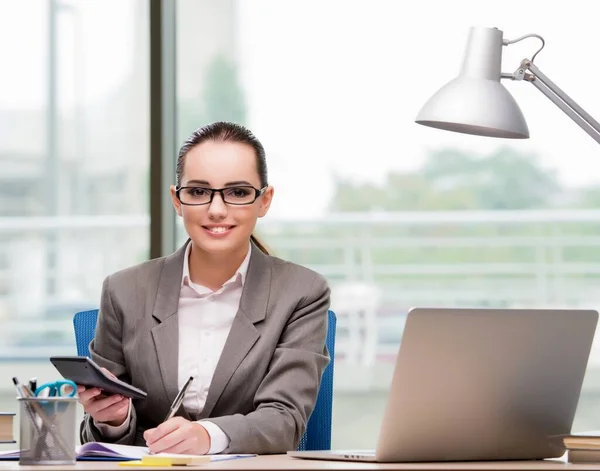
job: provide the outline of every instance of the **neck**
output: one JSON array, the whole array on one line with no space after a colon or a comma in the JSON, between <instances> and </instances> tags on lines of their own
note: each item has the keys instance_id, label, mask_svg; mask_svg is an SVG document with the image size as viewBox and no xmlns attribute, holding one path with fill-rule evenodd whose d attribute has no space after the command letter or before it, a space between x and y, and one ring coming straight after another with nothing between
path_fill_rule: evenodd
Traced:
<instances>
[{"instance_id":1,"label":"neck","mask_svg":"<svg viewBox=\"0 0 600 471\"><path fill-rule=\"evenodd\" d=\"M206 287L214 291L222 287L224 283L232 277L240 266L248 253L249 245L245 245L234 252L229 252L225 254L213 254L203 250L198 247L191 241L192 245L188 262L189 266L190 278L192 282Z\"/></svg>"}]
</instances>

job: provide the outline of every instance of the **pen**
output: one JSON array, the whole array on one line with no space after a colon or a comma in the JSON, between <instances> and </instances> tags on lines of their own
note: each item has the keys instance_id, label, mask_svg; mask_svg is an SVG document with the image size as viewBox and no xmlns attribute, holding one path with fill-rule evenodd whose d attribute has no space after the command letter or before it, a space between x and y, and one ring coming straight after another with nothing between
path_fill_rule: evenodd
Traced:
<instances>
[{"instance_id":1,"label":"pen","mask_svg":"<svg viewBox=\"0 0 600 471\"><path fill-rule=\"evenodd\" d=\"M172 404L170 408L169 412L163 422L167 421L173 417L181 405L183 401L185 395L193 379L194 378L190 376L189 378L179 392Z\"/></svg>"},{"instance_id":2,"label":"pen","mask_svg":"<svg viewBox=\"0 0 600 471\"><path fill-rule=\"evenodd\" d=\"M19 381L17 377L13 377L12 380L14 384L17 391L19 397L23 398L27 397L26 393L23 387Z\"/></svg>"},{"instance_id":3,"label":"pen","mask_svg":"<svg viewBox=\"0 0 600 471\"><path fill-rule=\"evenodd\" d=\"M37 389L37 379L36 377L32 377L29 381L29 388L34 394Z\"/></svg>"}]
</instances>

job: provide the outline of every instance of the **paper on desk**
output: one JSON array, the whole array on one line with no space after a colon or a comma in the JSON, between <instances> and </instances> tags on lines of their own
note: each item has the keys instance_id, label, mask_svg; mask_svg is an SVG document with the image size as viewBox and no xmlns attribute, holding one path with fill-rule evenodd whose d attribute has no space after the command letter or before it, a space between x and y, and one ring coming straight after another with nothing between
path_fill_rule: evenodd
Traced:
<instances>
[{"instance_id":1,"label":"paper on desk","mask_svg":"<svg viewBox=\"0 0 600 471\"><path fill-rule=\"evenodd\" d=\"M145 447L96 442L90 442L77 447L77 458L85 457L89 459L94 457L103 458L101 457L121 458L131 460L138 460L149 454L149 449ZM154 456L185 456L189 457L204 456L210 457L211 461L221 461L245 458L254 457L258 455L254 454L225 454L203 455L190 455L188 454L180 455L165 453L159 453ZM19 450L7 450L0 452L0 459L13 459L19 457Z\"/></svg>"},{"instance_id":2,"label":"paper on desk","mask_svg":"<svg viewBox=\"0 0 600 471\"><path fill-rule=\"evenodd\" d=\"M148 448L143 447L96 442L90 442L76 447L76 456L78 459L85 458L109 458L133 460L134 459L140 459L149 453ZM0 459L4 459L19 458L20 450L7 450L0 453Z\"/></svg>"},{"instance_id":3,"label":"paper on desk","mask_svg":"<svg viewBox=\"0 0 600 471\"><path fill-rule=\"evenodd\" d=\"M211 457L211 461L220 461L244 458L256 457L258 455L254 454L220 454L216 455L207 455Z\"/></svg>"},{"instance_id":4,"label":"paper on desk","mask_svg":"<svg viewBox=\"0 0 600 471\"><path fill-rule=\"evenodd\" d=\"M254 454L222 454L204 455L184 454L162 453L158 453L152 456L163 457L187 457L191 458L202 457L209 457L211 461L222 461L236 459L254 457L258 455Z\"/></svg>"},{"instance_id":5,"label":"paper on desk","mask_svg":"<svg viewBox=\"0 0 600 471\"><path fill-rule=\"evenodd\" d=\"M131 460L136 459L140 459L149 453L148 448L143 447L94 442L90 442L76 447L76 456L78 459L85 458L107 458L126 459ZM0 459L4 459L19 458L20 450L7 450L0 452Z\"/></svg>"}]
</instances>

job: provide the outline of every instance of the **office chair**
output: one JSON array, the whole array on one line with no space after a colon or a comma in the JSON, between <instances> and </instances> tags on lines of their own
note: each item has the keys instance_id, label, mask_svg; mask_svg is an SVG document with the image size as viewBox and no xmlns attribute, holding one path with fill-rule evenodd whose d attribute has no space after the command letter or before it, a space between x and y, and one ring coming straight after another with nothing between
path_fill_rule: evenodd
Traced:
<instances>
[{"instance_id":1,"label":"office chair","mask_svg":"<svg viewBox=\"0 0 600 471\"><path fill-rule=\"evenodd\" d=\"M331 449L332 416L333 402L333 383L335 348L336 320L335 312L328 310L328 327L326 339L326 344L331 360L323 373L320 387L315 407L308 421L306 431L301 439L297 451L312 450L327 450Z\"/></svg>"},{"instance_id":2,"label":"office chair","mask_svg":"<svg viewBox=\"0 0 600 471\"><path fill-rule=\"evenodd\" d=\"M97 324L98 309L92 310L82 311L75 314L73 320L74 329L77 352L77 355L82 356L90 356L89 345L95 334L96 322Z\"/></svg>"},{"instance_id":3,"label":"office chair","mask_svg":"<svg viewBox=\"0 0 600 471\"><path fill-rule=\"evenodd\" d=\"M333 382L335 349L336 317L334 312L330 310L328 314L328 328L326 340L326 344L331 360L324 371L315 407L308 421L306 430L299 443L298 450L327 450L331 448L332 413L333 405ZM78 356L89 356L89 345L94 336L98 313L98 309L79 312L74 315L73 321L77 352Z\"/></svg>"}]
</instances>

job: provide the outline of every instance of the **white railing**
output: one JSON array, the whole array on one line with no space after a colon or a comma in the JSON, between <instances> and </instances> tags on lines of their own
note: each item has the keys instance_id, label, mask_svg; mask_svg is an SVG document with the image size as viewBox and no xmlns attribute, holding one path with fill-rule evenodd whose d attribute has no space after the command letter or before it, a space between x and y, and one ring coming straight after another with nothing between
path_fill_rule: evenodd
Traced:
<instances>
[{"instance_id":1,"label":"white railing","mask_svg":"<svg viewBox=\"0 0 600 471\"><path fill-rule=\"evenodd\" d=\"M402 327L400 319L408 307L414 305L567 306L600 307L600 210L536 211L363 213L333 214L311 219L266 219L259 222L259 233L278 256L309 266L323 274L330 280L333 288L350 281L377 286L381 293L376 312L378 354L389 354L397 349ZM109 273L144 260L148 249L148 217L144 215L88 216L45 218L0 218L0 358L16 355L24 357L59 350L72 352L70 319L75 308L97 305L102 280ZM340 333L344 331L344 315L341 311Z\"/></svg>"}]
</instances>

